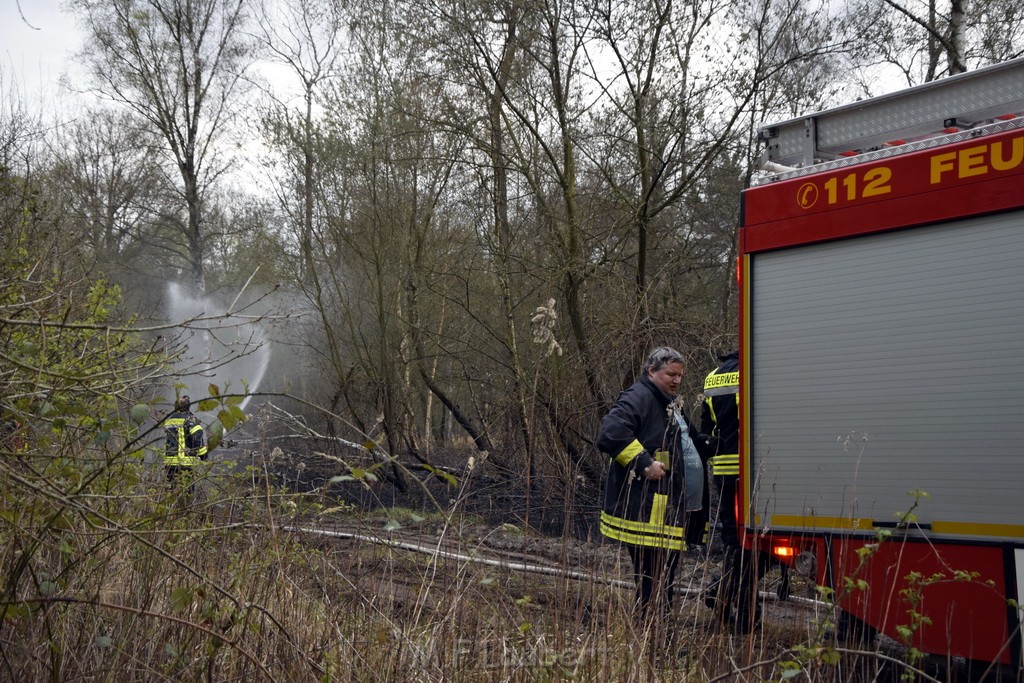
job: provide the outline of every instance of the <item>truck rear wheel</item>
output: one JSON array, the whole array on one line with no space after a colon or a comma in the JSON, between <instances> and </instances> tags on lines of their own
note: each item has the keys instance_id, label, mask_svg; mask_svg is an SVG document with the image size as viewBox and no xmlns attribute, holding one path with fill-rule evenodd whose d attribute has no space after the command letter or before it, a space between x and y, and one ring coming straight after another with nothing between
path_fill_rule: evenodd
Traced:
<instances>
[{"instance_id":1,"label":"truck rear wheel","mask_svg":"<svg viewBox=\"0 0 1024 683\"><path fill-rule=\"evenodd\" d=\"M837 620L836 631L836 637L838 642L849 647L859 649L873 649L878 634L878 630L847 611L840 609Z\"/></svg>"}]
</instances>

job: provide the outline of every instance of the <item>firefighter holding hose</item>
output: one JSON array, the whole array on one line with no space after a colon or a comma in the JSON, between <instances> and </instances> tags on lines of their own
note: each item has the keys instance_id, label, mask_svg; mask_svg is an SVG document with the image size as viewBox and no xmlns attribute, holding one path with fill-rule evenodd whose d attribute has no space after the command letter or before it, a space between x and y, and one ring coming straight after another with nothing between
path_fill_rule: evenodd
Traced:
<instances>
[{"instance_id":1,"label":"firefighter holding hose","mask_svg":"<svg viewBox=\"0 0 1024 683\"><path fill-rule=\"evenodd\" d=\"M192 488L192 478L193 470L199 462L206 459L207 448L204 442L204 429L190 409L191 403L189 395L182 395L175 401L175 410L162 422L166 435L165 458L165 466L168 482Z\"/></svg>"}]
</instances>

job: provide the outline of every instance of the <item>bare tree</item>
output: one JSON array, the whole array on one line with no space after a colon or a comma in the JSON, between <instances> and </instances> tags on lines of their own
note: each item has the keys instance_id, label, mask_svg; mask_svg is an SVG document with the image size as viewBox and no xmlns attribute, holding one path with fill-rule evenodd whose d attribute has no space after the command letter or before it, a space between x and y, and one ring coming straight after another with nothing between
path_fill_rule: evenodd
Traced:
<instances>
[{"instance_id":1,"label":"bare tree","mask_svg":"<svg viewBox=\"0 0 1024 683\"><path fill-rule=\"evenodd\" d=\"M629 238L618 244L635 259L634 333L629 334L639 344L631 350L637 359L653 341L648 334L659 328L652 315L651 302L665 298L657 292L664 279L651 280L667 263L657 255L669 248L677 259L686 253L679 246L679 219L686 215L677 210L685 196L699 186L711 165L735 139L738 124L751 96L750 82L743 83L744 72L733 65L738 61L742 44L716 38L732 4L719 0L679 4L669 1L650 3L601 3L592 29L598 43L590 54L589 70L604 99L597 121L605 131L596 133L600 145L593 148L605 181L611 188L610 198Z\"/></svg>"},{"instance_id":2,"label":"bare tree","mask_svg":"<svg viewBox=\"0 0 1024 683\"><path fill-rule=\"evenodd\" d=\"M175 234L167 232L168 216L174 216L170 204L171 186L159 161L159 153L154 135L128 114L101 109L88 111L71 123L51 141L54 164L47 178L53 195L62 205L68 229L76 235L80 250L99 263L114 266L117 271L133 267L142 268L151 276L163 264L172 265L178 252Z\"/></svg>"},{"instance_id":3,"label":"bare tree","mask_svg":"<svg viewBox=\"0 0 1024 683\"><path fill-rule=\"evenodd\" d=\"M194 287L201 292L205 287L204 258L204 201L209 186L224 167L216 162L215 143L229 122L230 111L250 52L243 33L247 0L72 0L70 6L81 16L89 37L82 56L99 94L127 106L157 130L166 145L165 149L180 178L180 194L188 218L181 227L186 245L185 255Z\"/></svg>"},{"instance_id":4,"label":"bare tree","mask_svg":"<svg viewBox=\"0 0 1024 683\"><path fill-rule=\"evenodd\" d=\"M39 115L28 110L17 83L0 68L0 173L12 173L27 174L38 160L35 152L38 143L43 137L44 126Z\"/></svg>"},{"instance_id":5,"label":"bare tree","mask_svg":"<svg viewBox=\"0 0 1024 683\"><path fill-rule=\"evenodd\" d=\"M25 254L25 245L43 239L48 242L47 234L55 231L48 230L43 214L47 204L41 199L39 188L40 177L45 169L41 153L46 128L40 114L29 111L15 82L7 78L0 68L0 252L7 255Z\"/></svg>"},{"instance_id":6,"label":"bare tree","mask_svg":"<svg viewBox=\"0 0 1024 683\"><path fill-rule=\"evenodd\" d=\"M852 35L860 45L854 67L863 77L863 90L873 95L878 86L867 79L873 79L877 82L878 66L886 67L882 73L895 71L908 86L963 72L969 69L1024 55L1024 7L1010 0L857 0L849 6L848 16L851 20Z\"/></svg>"},{"instance_id":7,"label":"bare tree","mask_svg":"<svg viewBox=\"0 0 1024 683\"><path fill-rule=\"evenodd\" d=\"M346 14L341 4L330 0L294 0L264 7L259 24L258 39L273 60L283 65L298 81L301 106L297 111L288 100L286 93L271 93L275 105L265 118L264 127L277 142L277 149L291 148L286 153L292 165L294 192L280 196L282 206L295 223L302 258L300 283L317 276L312 256L317 176L315 104L319 91L325 82L340 75L340 63L346 49Z\"/></svg>"}]
</instances>

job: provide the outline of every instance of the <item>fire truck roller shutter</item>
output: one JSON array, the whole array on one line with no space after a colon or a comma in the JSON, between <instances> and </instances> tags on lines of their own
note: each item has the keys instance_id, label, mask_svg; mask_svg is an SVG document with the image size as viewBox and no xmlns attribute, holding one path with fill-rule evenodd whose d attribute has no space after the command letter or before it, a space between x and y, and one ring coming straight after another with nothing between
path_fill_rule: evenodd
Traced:
<instances>
[{"instance_id":1,"label":"fire truck roller shutter","mask_svg":"<svg viewBox=\"0 0 1024 683\"><path fill-rule=\"evenodd\" d=\"M814 524L820 528L854 519L893 521L913 504L910 489L928 493L914 513L920 524L936 523L953 536L971 536L979 528L1020 542L1024 483L1024 261L1024 212L1017 211L756 254L752 258L750 381L752 391L750 433L753 508L765 525L777 530Z\"/></svg>"}]
</instances>

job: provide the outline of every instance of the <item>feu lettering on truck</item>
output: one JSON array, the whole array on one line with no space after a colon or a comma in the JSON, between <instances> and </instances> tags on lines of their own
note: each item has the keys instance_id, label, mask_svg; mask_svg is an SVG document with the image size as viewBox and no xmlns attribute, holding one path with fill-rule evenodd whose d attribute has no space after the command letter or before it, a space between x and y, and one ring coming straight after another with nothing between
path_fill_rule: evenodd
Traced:
<instances>
[{"instance_id":1,"label":"feu lettering on truck","mask_svg":"<svg viewBox=\"0 0 1024 683\"><path fill-rule=\"evenodd\" d=\"M1014 169L1024 163L1024 135L1012 139L974 146L932 156L930 160L930 184L938 184L951 177L959 179L982 175L995 171L1006 171Z\"/></svg>"}]
</instances>

